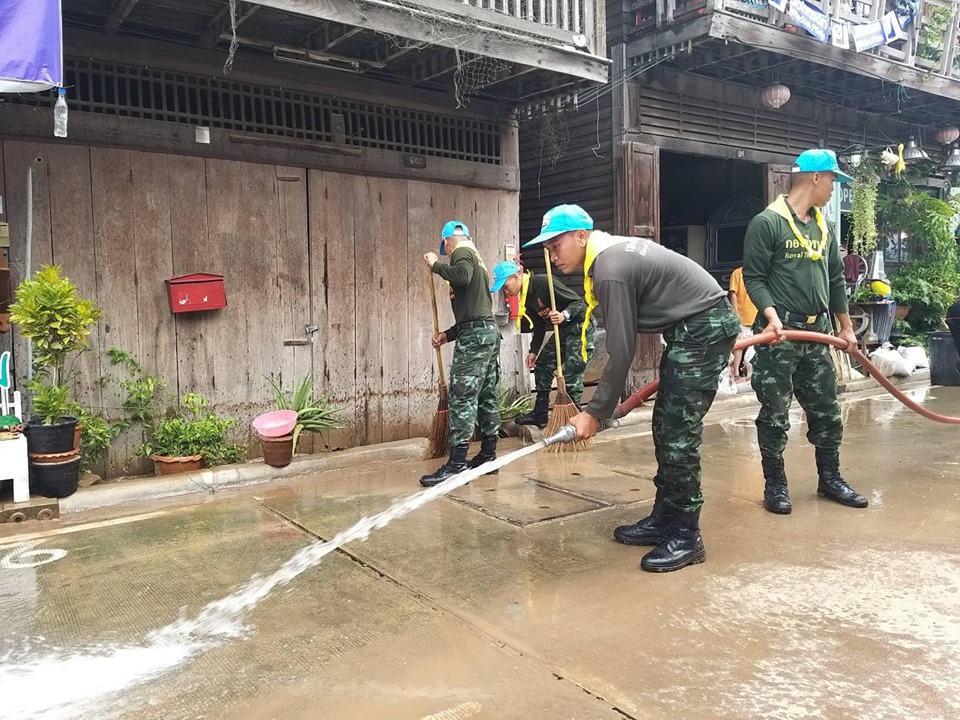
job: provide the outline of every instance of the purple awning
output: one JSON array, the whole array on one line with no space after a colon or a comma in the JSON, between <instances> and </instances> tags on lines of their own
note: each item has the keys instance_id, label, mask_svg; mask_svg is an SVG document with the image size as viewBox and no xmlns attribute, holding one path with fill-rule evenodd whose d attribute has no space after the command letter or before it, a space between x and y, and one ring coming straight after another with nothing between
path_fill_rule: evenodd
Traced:
<instances>
[{"instance_id":1,"label":"purple awning","mask_svg":"<svg viewBox=\"0 0 960 720\"><path fill-rule=\"evenodd\" d=\"M0 92L33 92L45 90L62 85L62 41L61 0L0 0Z\"/></svg>"}]
</instances>

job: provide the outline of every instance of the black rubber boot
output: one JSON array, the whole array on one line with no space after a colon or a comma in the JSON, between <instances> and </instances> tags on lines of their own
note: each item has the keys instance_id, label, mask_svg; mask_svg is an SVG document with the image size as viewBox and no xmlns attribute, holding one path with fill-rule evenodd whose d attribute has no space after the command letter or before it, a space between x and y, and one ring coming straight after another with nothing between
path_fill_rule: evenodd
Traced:
<instances>
[{"instance_id":1,"label":"black rubber boot","mask_svg":"<svg viewBox=\"0 0 960 720\"><path fill-rule=\"evenodd\" d=\"M868 506L868 501L851 487L846 482L840 475L839 466L839 450L828 450L816 448L816 459L819 481L817 493L819 497L827 498L847 506L857 508L864 508Z\"/></svg>"},{"instance_id":2,"label":"black rubber boot","mask_svg":"<svg viewBox=\"0 0 960 720\"><path fill-rule=\"evenodd\" d=\"M451 448L449 460L433 474L423 476L420 480L420 484L425 487L429 487L434 486L468 469L467 460L467 455L469 446L465 444Z\"/></svg>"},{"instance_id":3,"label":"black rubber boot","mask_svg":"<svg viewBox=\"0 0 960 720\"><path fill-rule=\"evenodd\" d=\"M531 412L517 418L514 422L518 425L532 425L542 429L548 424L549 414L549 391L538 391L534 407Z\"/></svg>"},{"instance_id":4,"label":"black rubber boot","mask_svg":"<svg viewBox=\"0 0 960 720\"><path fill-rule=\"evenodd\" d=\"M664 539L666 533L675 518L676 513L662 501L662 491L658 475L654 479L657 489L654 504L650 515L634 524L619 526L614 531L615 540L626 545L637 546L659 545Z\"/></svg>"},{"instance_id":5,"label":"black rubber boot","mask_svg":"<svg viewBox=\"0 0 960 720\"><path fill-rule=\"evenodd\" d=\"M770 512L777 514L791 514L792 507L787 488L787 480L784 469L783 457L762 457L762 466L765 483L763 506Z\"/></svg>"},{"instance_id":6,"label":"black rubber boot","mask_svg":"<svg viewBox=\"0 0 960 720\"><path fill-rule=\"evenodd\" d=\"M492 437L484 437L481 441L481 448L479 453L469 460L468 465L469 469L474 469L485 463L497 459L496 450L498 437L494 436ZM499 474L498 469L486 474L490 475Z\"/></svg>"},{"instance_id":7,"label":"black rubber boot","mask_svg":"<svg viewBox=\"0 0 960 720\"><path fill-rule=\"evenodd\" d=\"M700 510L689 512L681 512L677 514L664 539L657 547L642 558L641 569L651 572L668 572L678 570L688 565L702 563L705 559L705 551L700 531L699 522Z\"/></svg>"}]
</instances>

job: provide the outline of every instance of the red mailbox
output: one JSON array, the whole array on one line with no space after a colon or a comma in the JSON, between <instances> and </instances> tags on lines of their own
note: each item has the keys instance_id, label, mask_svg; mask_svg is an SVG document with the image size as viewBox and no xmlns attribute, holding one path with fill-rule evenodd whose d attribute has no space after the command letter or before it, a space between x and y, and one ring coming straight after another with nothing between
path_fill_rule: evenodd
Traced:
<instances>
[{"instance_id":1,"label":"red mailbox","mask_svg":"<svg viewBox=\"0 0 960 720\"><path fill-rule=\"evenodd\" d=\"M227 306L223 276L203 273L196 273L170 279L166 281L171 312L176 314L190 312L220 309Z\"/></svg>"}]
</instances>

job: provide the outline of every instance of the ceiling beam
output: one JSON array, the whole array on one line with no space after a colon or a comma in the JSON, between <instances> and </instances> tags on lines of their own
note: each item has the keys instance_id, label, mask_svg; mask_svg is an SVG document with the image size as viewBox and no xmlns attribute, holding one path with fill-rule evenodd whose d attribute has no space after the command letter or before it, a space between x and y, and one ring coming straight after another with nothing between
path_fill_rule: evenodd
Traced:
<instances>
[{"instance_id":1,"label":"ceiling beam","mask_svg":"<svg viewBox=\"0 0 960 720\"><path fill-rule=\"evenodd\" d=\"M128 16L139 0L116 0L111 10L106 23L106 30L109 35L114 35Z\"/></svg>"},{"instance_id":2,"label":"ceiling beam","mask_svg":"<svg viewBox=\"0 0 960 720\"><path fill-rule=\"evenodd\" d=\"M215 46L223 34L231 31L230 13L229 4L216 14L211 20L201 39L201 45L206 48L211 48ZM238 2L236 24L237 29L260 9L260 5Z\"/></svg>"}]
</instances>

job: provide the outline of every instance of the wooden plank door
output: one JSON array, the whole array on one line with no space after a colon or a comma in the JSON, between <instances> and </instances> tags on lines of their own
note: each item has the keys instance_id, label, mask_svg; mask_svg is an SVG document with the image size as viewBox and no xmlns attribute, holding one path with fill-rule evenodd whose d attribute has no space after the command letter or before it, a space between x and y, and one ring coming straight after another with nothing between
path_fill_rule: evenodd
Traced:
<instances>
[{"instance_id":1,"label":"wooden plank door","mask_svg":"<svg viewBox=\"0 0 960 720\"><path fill-rule=\"evenodd\" d=\"M787 194L790 188L792 173L792 166L767 164L766 167L766 201L768 204L772 202L780 195Z\"/></svg>"},{"instance_id":2,"label":"wooden plank door","mask_svg":"<svg viewBox=\"0 0 960 720\"><path fill-rule=\"evenodd\" d=\"M621 234L637 237L650 238L658 242L660 238L660 160L658 147L639 143L622 142L619 149L617 165L615 218L617 231ZM634 359L627 380L625 394L632 393L656 377L660 356L660 339L658 335L642 334L638 338Z\"/></svg>"},{"instance_id":3,"label":"wooden plank door","mask_svg":"<svg viewBox=\"0 0 960 720\"><path fill-rule=\"evenodd\" d=\"M659 197L660 171L659 147L631 142L620 143L616 189L616 203L615 212L617 232L624 235L651 238L659 242L660 201Z\"/></svg>"}]
</instances>

